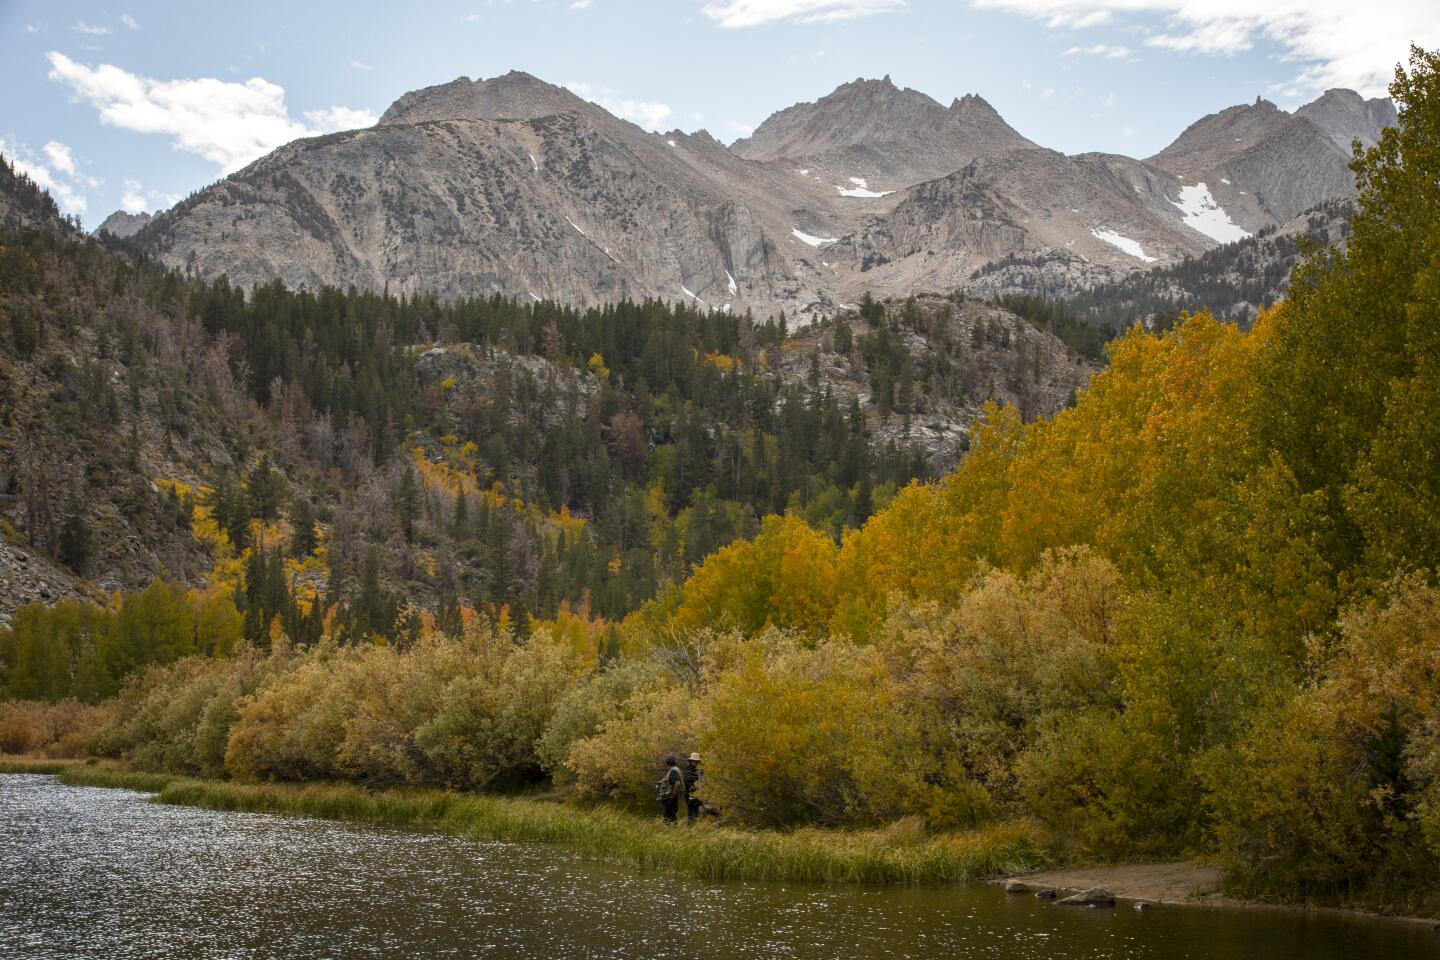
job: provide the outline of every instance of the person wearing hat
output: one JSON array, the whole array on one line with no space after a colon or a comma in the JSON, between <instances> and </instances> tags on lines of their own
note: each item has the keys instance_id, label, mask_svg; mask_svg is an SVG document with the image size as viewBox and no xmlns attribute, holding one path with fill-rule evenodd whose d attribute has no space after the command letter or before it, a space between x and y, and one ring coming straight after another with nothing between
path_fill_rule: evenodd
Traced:
<instances>
[{"instance_id":1,"label":"person wearing hat","mask_svg":"<svg viewBox=\"0 0 1440 960\"><path fill-rule=\"evenodd\" d=\"M665 757L666 771L659 784L658 798L661 806L664 820L668 823L677 823L680 799L688 794L686 780L674 754L670 754Z\"/></svg>"},{"instance_id":2,"label":"person wearing hat","mask_svg":"<svg viewBox=\"0 0 1440 960\"><path fill-rule=\"evenodd\" d=\"M698 784L701 778L700 764L701 758L697 752L691 752L683 772L686 783L687 822L693 824L700 814L702 807L702 800L696 794Z\"/></svg>"}]
</instances>

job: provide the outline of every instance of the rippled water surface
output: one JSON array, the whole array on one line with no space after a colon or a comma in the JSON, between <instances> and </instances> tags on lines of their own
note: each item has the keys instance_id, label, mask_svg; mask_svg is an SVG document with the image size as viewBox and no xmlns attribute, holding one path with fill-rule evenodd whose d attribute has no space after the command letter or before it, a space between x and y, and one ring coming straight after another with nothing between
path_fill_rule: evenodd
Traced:
<instances>
[{"instance_id":1,"label":"rippled water surface","mask_svg":"<svg viewBox=\"0 0 1440 960\"><path fill-rule=\"evenodd\" d=\"M539 846L479 842L378 827L256 814L220 813L154 804L134 792L64 786L50 776L0 775L0 957L261 957L772 958L979 958L1083 960L1383 960L1440 956L1440 937L1424 925L1269 911L1225 911L1173 908L1073 911L987 887L866 888L704 883L631 873Z\"/></svg>"}]
</instances>

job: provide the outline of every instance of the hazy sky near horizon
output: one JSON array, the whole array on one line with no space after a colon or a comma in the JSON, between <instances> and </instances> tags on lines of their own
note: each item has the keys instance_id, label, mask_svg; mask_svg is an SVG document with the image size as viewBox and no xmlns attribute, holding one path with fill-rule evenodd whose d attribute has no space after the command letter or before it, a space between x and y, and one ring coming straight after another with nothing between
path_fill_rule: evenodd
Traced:
<instances>
[{"instance_id":1,"label":"hazy sky near horizon","mask_svg":"<svg viewBox=\"0 0 1440 960\"><path fill-rule=\"evenodd\" d=\"M119 0L118 5L42 0L0 0L0 80L8 91L0 117L0 148L92 228L115 209L161 209L295 137L371 124L403 92L460 77L491 77L517 68L570 89L649 129L707 129L726 143L746 134L770 114L796 102L817 99L849 79L887 75L946 104L965 93L980 93L1032 141L1069 153L1097 150L1143 157L1156 152L1202 115L1263 95L1289 110L1335 85L1379 96L1411 42L1440 47L1440 4L1429 0L931 0L449 0L433 3L292 2L186 3Z\"/></svg>"}]
</instances>

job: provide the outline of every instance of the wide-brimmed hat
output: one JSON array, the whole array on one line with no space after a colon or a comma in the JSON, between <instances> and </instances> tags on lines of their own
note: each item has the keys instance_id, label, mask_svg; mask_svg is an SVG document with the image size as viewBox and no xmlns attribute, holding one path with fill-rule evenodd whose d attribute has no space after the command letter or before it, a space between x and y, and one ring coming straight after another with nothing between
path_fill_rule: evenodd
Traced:
<instances>
[{"instance_id":1,"label":"wide-brimmed hat","mask_svg":"<svg viewBox=\"0 0 1440 960\"><path fill-rule=\"evenodd\" d=\"M688 759L695 762L700 762L701 758L699 754L692 752Z\"/></svg>"}]
</instances>

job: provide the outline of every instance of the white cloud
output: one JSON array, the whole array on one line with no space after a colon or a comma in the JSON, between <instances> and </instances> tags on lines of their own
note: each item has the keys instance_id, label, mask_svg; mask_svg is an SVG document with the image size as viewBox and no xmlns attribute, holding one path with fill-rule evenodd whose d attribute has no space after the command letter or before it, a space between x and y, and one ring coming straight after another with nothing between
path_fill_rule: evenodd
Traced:
<instances>
[{"instance_id":1,"label":"white cloud","mask_svg":"<svg viewBox=\"0 0 1440 960\"><path fill-rule=\"evenodd\" d=\"M1069 56L1084 55L1101 57L1107 59L1122 59L1128 57L1131 51L1123 45L1109 45L1100 43L1087 47L1081 47L1077 46L1071 47L1064 51L1062 55Z\"/></svg>"},{"instance_id":2,"label":"white cloud","mask_svg":"<svg viewBox=\"0 0 1440 960\"><path fill-rule=\"evenodd\" d=\"M139 30L140 26L133 16L127 13L122 15L118 18L121 24L131 30Z\"/></svg>"},{"instance_id":3,"label":"white cloud","mask_svg":"<svg viewBox=\"0 0 1440 960\"><path fill-rule=\"evenodd\" d=\"M570 9L577 10L582 10L589 9L592 4L592 0L574 0L570 5Z\"/></svg>"},{"instance_id":4,"label":"white cloud","mask_svg":"<svg viewBox=\"0 0 1440 960\"><path fill-rule=\"evenodd\" d=\"M105 35L111 33L111 29L105 26L87 23L87 22L79 19L71 29L75 32L84 35Z\"/></svg>"},{"instance_id":5,"label":"white cloud","mask_svg":"<svg viewBox=\"0 0 1440 960\"><path fill-rule=\"evenodd\" d=\"M1396 64L1407 60L1411 41L1430 50L1440 45L1440 17L1436 17L1432 5L1414 0L1268 0L1262 4L1251 0L970 0L974 7L1003 10L1046 21L1052 27L1078 28L1108 22L1119 17L1147 14L1168 18L1167 28L1146 37L1146 44L1163 49L1213 55L1229 55L1252 49L1260 40L1272 43L1282 49L1282 60L1303 64L1284 89L1297 96L1333 87L1350 87L1368 96L1383 95Z\"/></svg>"},{"instance_id":6,"label":"white cloud","mask_svg":"<svg viewBox=\"0 0 1440 960\"><path fill-rule=\"evenodd\" d=\"M611 89L582 82L569 81L561 84L567 89L579 96L600 106L612 114L650 130L661 131L673 114L671 106L662 102L646 101L624 98Z\"/></svg>"},{"instance_id":7,"label":"white cloud","mask_svg":"<svg viewBox=\"0 0 1440 960\"><path fill-rule=\"evenodd\" d=\"M146 211L146 200L141 191L141 185L137 180L125 179L125 190L121 202L121 207L125 212L133 214Z\"/></svg>"},{"instance_id":8,"label":"white cloud","mask_svg":"<svg viewBox=\"0 0 1440 960\"><path fill-rule=\"evenodd\" d=\"M305 111L304 115L313 128L314 132L329 132L358 129L373 126L379 118L369 109L334 106L329 108Z\"/></svg>"},{"instance_id":9,"label":"white cloud","mask_svg":"<svg viewBox=\"0 0 1440 960\"><path fill-rule=\"evenodd\" d=\"M1158 34L1147 37L1145 43L1149 46L1178 51L1227 56L1253 49L1252 26L1243 23L1221 21L1207 23L1181 34Z\"/></svg>"},{"instance_id":10,"label":"white cloud","mask_svg":"<svg viewBox=\"0 0 1440 960\"><path fill-rule=\"evenodd\" d=\"M42 149L46 160L39 159L25 144L12 144L0 138L0 152L11 160L16 170L29 176L38 186L48 191L63 213L78 215L86 212L87 202L84 190L87 186L97 186L100 182L79 173L69 147L56 141L48 141Z\"/></svg>"},{"instance_id":11,"label":"white cloud","mask_svg":"<svg viewBox=\"0 0 1440 960\"><path fill-rule=\"evenodd\" d=\"M124 182L125 188L120 207L127 213L138 213L152 210L163 209L173 206L182 198L177 194L168 194L152 189L144 189L139 181L127 178Z\"/></svg>"},{"instance_id":12,"label":"white cloud","mask_svg":"<svg viewBox=\"0 0 1440 960\"><path fill-rule=\"evenodd\" d=\"M352 60L350 63L351 68L354 69L364 71L371 71L374 69L372 65L363 61L357 60Z\"/></svg>"},{"instance_id":13,"label":"white cloud","mask_svg":"<svg viewBox=\"0 0 1440 960\"><path fill-rule=\"evenodd\" d=\"M707 17L726 28L745 28L780 21L789 21L805 23L846 20L903 9L907 4L905 0L708 0L702 7L702 11Z\"/></svg>"},{"instance_id":14,"label":"white cloud","mask_svg":"<svg viewBox=\"0 0 1440 960\"><path fill-rule=\"evenodd\" d=\"M1046 20L1046 25L1053 29L1080 29L1097 26L1107 23L1112 19L1109 11L1103 9L1077 14L1062 12L1053 14Z\"/></svg>"},{"instance_id":15,"label":"white cloud","mask_svg":"<svg viewBox=\"0 0 1440 960\"><path fill-rule=\"evenodd\" d=\"M42 149L51 164L57 171L72 176L76 175L77 171L70 148L64 144L53 140L47 142Z\"/></svg>"},{"instance_id":16,"label":"white cloud","mask_svg":"<svg viewBox=\"0 0 1440 960\"><path fill-rule=\"evenodd\" d=\"M93 68L51 51L49 78L70 88L73 94L96 108L103 123L136 132L168 135L175 149L197 154L217 164L227 174L293 139L341 129L372 125L378 120L373 112L337 106L305 112L309 126L291 117L284 101L284 88L258 77L239 83L203 78L162 81L142 77L106 63Z\"/></svg>"}]
</instances>

